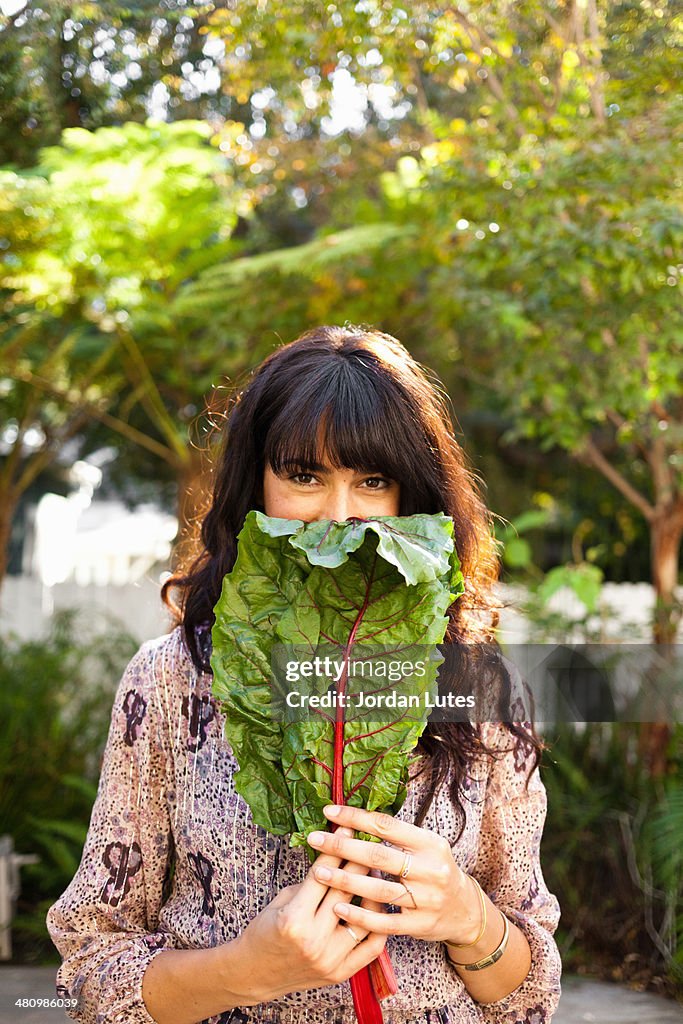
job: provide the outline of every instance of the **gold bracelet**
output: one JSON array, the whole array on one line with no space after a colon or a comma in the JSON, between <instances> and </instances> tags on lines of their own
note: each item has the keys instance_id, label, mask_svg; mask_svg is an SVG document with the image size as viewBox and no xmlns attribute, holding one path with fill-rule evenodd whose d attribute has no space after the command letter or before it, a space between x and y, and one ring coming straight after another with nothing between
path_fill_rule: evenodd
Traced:
<instances>
[{"instance_id":1,"label":"gold bracelet","mask_svg":"<svg viewBox=\"0 0 683 1024\"><path fill-rule=\"evenodd\" d=\"M451 961L454 965L462 968L468 971L478 971L494 964L502 957L508 943L509 935L509 923L508 919L503 913L499 911L504 921L504 932L500 944L492 953L476 962L469 964L464 964Z\"/></svg>"},{"instance_id":2,"label":"gold bracelet","mask_svg":"<svg viewBox=\"0 0 683 1024\"><path fill-rule=\"evenodd\" d=\"M478 893L481 910L481 925L479 933L475 939L471 942L466 944L450 943L446 942L447 947L450 946L461 949L470 947L476 945L482 938L486 929L487 921L487 910L483 890L475 878L471 875L466 875L474 884Z\"/></svg>"}]
</instances>

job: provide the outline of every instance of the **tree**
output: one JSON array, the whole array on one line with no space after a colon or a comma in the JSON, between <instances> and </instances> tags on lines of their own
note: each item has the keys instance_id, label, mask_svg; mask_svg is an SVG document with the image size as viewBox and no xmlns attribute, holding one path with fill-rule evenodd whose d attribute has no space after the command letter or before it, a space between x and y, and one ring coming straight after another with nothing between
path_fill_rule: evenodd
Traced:
<instances>
[{"instance_id":1,"label":"tree","mask_svg":"<svg viewBox=\"0 0 683 1024\"><path fill-rule=\"evenodd\" d=\"M12 16L0 16L0 89L4 97L0 136L0 162L24 166L34 165L45 145L58 144L64 129L77 126L91 130L132 120L143 123L157 107L170 110L173 120L205 118L221 112L220 90L211 87L214 59L203 51L206 40L200 33L205 18L201 9L210 10L214 5L200 3L189 9L173 0L161 5L144 0L130 4L112 0L51 0L50 4L31 0ZM197 77L207 85L200 90L195 84Z\"/></svg>"},{"instance_id":2,"label":"tree","mask_svg":"<svg viewBox=\"0 0 683 1024\"><path fill-rule=\"evenodd\" d=\"M670 300L679 276L674 256L679 210L667 178L677 181L668 130L675 137L681 113L674 102L681 24L646 4L569 0L559 3L524 2L439 9L420 1L407 13L395 3L363 3L339 10L298 0L275 0L267 5L199 4L180 16L180 4L169 3L181 30L167 53L170 68L189 42L211 53L222 80L210 117L235 187L255 213L240 221L226 253L210 247L207 260L167 288L145 284L132 317L114 279L107 286L128 326L112 330L125 353L120 369L134 389L121 407L123 423L152 433L165 450L174 450L173 427L219 373L237 374L277 342L271 310L277 308L279 334L297 331L305 319L371 320L402 335L424 359L445 368L448 379L486 380L503 389L519 435L582 454L614 483L630 476L609 445L649 452L651 496L639 462L630 487L618 486L652 522L654 576L665 606L680 542L668 528L678 489L668 438L675 444L679 411L671 405L670 376L659 365L677 353ZM93 60L82 43L104 30L113 44L104 64L111 79L99 111L139 117L145 94L128 79L110 75L124 45L152 78L155 58L144 38L148 5L79 5L82 21L62 20L61 34L77 33L82 77L93 78ZM358 90L365 104L357 125L335 138L340 81ZM587 349L592 354L595 385L591 399L577 386L577 402L558 394ZM600 374L628 359L641 371L617 372L622 385L606 399ZM664 437L650 432L654 401L669 417ZM97 218L103 211L76 185L81 210ZM651 373L657 380L646 383L647 409L638 406L642 372ZM646 116L655 124L656 141L651 153L645 135ZM179 89L196 64L182 65ZM180 351L180 375L170 356ZM662 347L650 348L655 330Z\"/></svg>"},{"instance_id":3,"label":"tree","mask_svg":"<svg viewBox=\"0 0 683 1024\"><path fill-rule=\"evenodd\" d=\"M203 401L217 356L215 339L210 350L185 343L170 312L174 296L205 267L240 250L232 235L240 213L248 212L248 203L234 185L227 160L208 141L211 131L202 123L184 122L105 128L93 133L78 128L65 131L62 146L43 150L40 173L3 172L2 231L4 250L2 279L3 321L0 331L3 389L9 416L4 438L6 448L0 469L0 580L12 513L21 494L51 462L65 441L82 433L95 419L170 465L178 476L190 476L196 460L181 412L187 405Z\"/></svg>"},{"instance_id":4,"label":"tree","mask_svg":"<svg viewBox=\"0 0 683 1024\"><path fill-rule=\"evenodd\" d=\"M514 422L505 439L534 438L546 452L556 445L602 474L648 521L651 538L651 572L657 598L654 637L657 642L673 642L682 610L675 598L683 523L683 493L680 455L683 426L680 381L683 372L680 247L683 237L683 214L676 184L681 118L675 104L611 137L598 136L549 143L531 142L512 156L485 145L475 147L463 161L449 139L428 154L434 162L421 185L434 229L428 233L436 270L431 277L431 304L444 337L449 337L453 355L463 358L462 373L495 392Z\"/></svg>"}]
</instances>

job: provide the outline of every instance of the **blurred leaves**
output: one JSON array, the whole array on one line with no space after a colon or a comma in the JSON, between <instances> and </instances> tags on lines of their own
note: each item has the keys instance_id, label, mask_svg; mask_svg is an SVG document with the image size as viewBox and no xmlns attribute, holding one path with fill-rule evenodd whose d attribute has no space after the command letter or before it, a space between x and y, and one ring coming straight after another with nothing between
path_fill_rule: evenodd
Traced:
<instances>
[{"instance_id":1,"label":"blurred leaves","mask_svg":"<svg viewBox=\"0 0 683 1024\"><path fill-rule=\"evenodd\" d=\"M13 636L0 636L0 720L3 726L0 747L0 818L18 853L39 854L40 862L22 868L21 899L13 929L16 945L23 950L23 934L40 937L44 941L28 943L32 960L50 949L44 926L45 903L52 900L67 887L78 865L100 773L100 764L109 725L113 696L120 674L137 647L136 641L113 624L108 632L93 635L80 615L77 628L75 612L59 612L54 616L48 637L24 642Z\"/></svg>"},{"instance_id":2,"label":"blurred leaves","mask_svg":"<svg viewBox=\"0 0 683 1024\"><path fill-rule=\"evenodd\" d=\"M29 172L4 171L2 282L6 325L0 337L15 447L14 493L28 483L23 440L34 422L45 437L30 477L70 438L101 437L103 424L146 451L151 474L155 461L182 480L191 464L186 426L218 382L232 383L283 340L318 322L370 322L400 337L474 407L494 410L505 422L501 446L528 442L551 457L560 449L604 476L649 524L681 519L681 309L680 68L681 20L674 11L633 2L524 3L438 9L421 0L407 12L393 3L322 7L299 0L229 8L201 3L188 8L169 0L162 17L145 5L59 2L46 11L31 2L20 16L4 20L0 40L11 103L1 128L9 159L36 166ZM530 551L520 537L507 551L517 569L529 564ZM169 121L147 121L153 108Z\"/></svg>"},{"instance_id":3,"label":"blurred leaves","mask_svg":"<svg viewBox=\"0 0 683 1024\"><path fill-rule=\"evenodd\" d=\"M681 870L680 842L683 795L680 770L683 753L683 731L677 725L669 741L670 777L662 784L643 771L639 755L639 725L631 723L589 723L578 727L572 723L554 727L544 738L550 746L543 774L548 796L548 813L542 845L544 876L561 903L562 917L557 936L566 970L590 973L600 972L614 980L659 988L673 994L683 978L683 874Z\"/></svg>"},{"instance_id":4,"label":"blurred leaves","mask_svg":"<svg viewBox=\"0 0 683 1024\"><path fill-rule=\"evenodd\" d=\"M537 595L543 604L547 603L553 595L565 587L572 591L590 614L595 611L600 594L604 574L597 566L586 563L575 565L556 566L547 573L537 591Z\"/></svg>"},{"instance_id":5,"label":"blurred leaves","mask_svg":"<svg viewBox=\"0 0 683 1024\"><path fill-rule=\"evenodd\" d=\"M217 352L179 332L172 305L180 290L204 269L240 251L232 235L239 216L249 211L242 192L233 182L226 159L207 141L211 133L205 123L127 124L91 132L78 128L65 130L61 146L44 149L40 166L29 173L2 171L0 287L0 355L9 449L0 471L0 496L9 511L34 478L53 461L66 442L100 422L182 472L191 461L185 426L177 411L202 400L210 385Z\"/></svg>"}]
</instances>

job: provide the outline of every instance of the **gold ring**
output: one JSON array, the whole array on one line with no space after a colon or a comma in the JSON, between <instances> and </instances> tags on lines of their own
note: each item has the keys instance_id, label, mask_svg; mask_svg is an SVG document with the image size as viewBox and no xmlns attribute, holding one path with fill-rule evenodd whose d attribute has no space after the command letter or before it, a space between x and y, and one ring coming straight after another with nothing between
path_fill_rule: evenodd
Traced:
<instances>
[{"instance_id":1,"label":"gold ring","mask_svg":"<svg viewBox=\"0 0 683 1024\"><path fill-rule=\"evenodd\" d=\"M413 892L403 881L401 883L403 887L410 896L413 904L413 908L417 910L418 909Z\"/></svg>"},{"instance_id":2,"label":"gold ring","mask_svg":"<svg viewBox=\"0 0 683 1024\"><path fill-rule=\"evenodd\" d=\"M344 927L348 930L354 939L357 945L363 940L358 938L356 934L350 925L344 922Z\"/></svg>"},{"instance_id":3,"label":"gold ring","mask_svg":"<svg viewBox=\"0 0 683 1024\"><path fill-rule=\"evenodd\" d=\"M399 874L400 879L407 878L409 873L412 860L412 856L409 852L405 852L405 855L402 867Z\"/></svg>"}]
</instances>

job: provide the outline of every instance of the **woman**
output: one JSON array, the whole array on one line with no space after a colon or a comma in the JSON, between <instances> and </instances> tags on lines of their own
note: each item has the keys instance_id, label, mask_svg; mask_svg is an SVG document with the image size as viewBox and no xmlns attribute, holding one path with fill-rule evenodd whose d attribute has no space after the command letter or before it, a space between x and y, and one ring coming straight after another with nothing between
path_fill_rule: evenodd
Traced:
<instances>
[{"instance_id":1,"label":"woman","mask_svg":"<svg viewBox=\"0 0 683 1024\"><path fill-rule=\"evenodd\" d=\"M249 509L303 521L444 512L452 517L466 590L449 611L448 643L464 645L493 639L481 612L494 608L490 590L498 571L488 512L453 434L446 405L439 391L398 341L373 329L321 327L272 353L254 373L230 411L210 509L201 526L201 555L165 585L180 592L179 624L169 635L143 645L126 670L116 696L100 784L80 867L67 890L48 912L48 929L63 958L57 993L78 1002L70 1015L86 1024L188 1024L240 1020L351 1024L355 1021L348 979L388 946L400 990L381 1004L385 1020L541 1024L550 1020L559 999L560 960L553 938L560 910L544 883L538 856L546 805L537 765L542 746L531 729L518 725L429 722L421 738L406 802L395 817L349 808L328 811L338 831L308 837L320 854L312 867L305 852L255 826L248 807L233 787L236 763L223 734L224 719L211 694L210 628L223 577L235 563L237 536ZM383 838L381 845L353 838L346 827Z\"/></svg>"}]
</instances>

